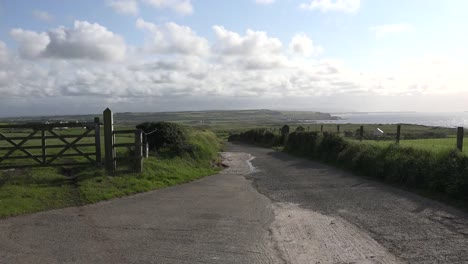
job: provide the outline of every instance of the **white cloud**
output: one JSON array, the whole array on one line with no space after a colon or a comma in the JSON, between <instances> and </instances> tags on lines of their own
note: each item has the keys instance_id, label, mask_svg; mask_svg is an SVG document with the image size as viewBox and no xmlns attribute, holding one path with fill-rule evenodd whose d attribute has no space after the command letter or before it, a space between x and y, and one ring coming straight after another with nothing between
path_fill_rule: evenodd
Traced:
<instances>
[{"instance_id":1,"label":"white cloud","mask_svg":"<svg viewBox=\"0 0 468 264\"><path fill-rule=\"evenodd\" d=\"M126 49L123 40L100 25L77 21L72 29L61 27L45 33L41 33L19 29L12 30L12 34L19 43L19 53L23 56L16 56L4 43L0 42L0 101L0 111L3 115L10 101L31 99L27 102L44 102L54 97L58 98L56 103L67 100L78 105L91 101L100 106L114 101L116 107L126 104L126 110L142 111L145 107L155 105L168 105L163 102L179 103L170 110L193 109L192 100L201 108L223 107L223 103L236 102L232 107L237 108L245 101L251 102L250 107L260 107L259 102L277 102L269 107L294 106L299 102L316 106L311 102L320 102L322 98L327 98L329 106L338 105L334 99L339 98L344 104L355 97L358 107L364 98L383 98L387 96L431 96L443 94L455 94L464 92L463 84L468 82L466 62L456 62L443 57L416 58L403 62L394 69L383 72L357 72L351 69L342 61L336 59L308 57L319 53L320 47L304 34L298 34L286 45L265 32L250 29L243 33L234 32L221 26L213 26L215 37L212 43L196 34L191 28L173 23L158 25L139 19L135 22L137 27L146 31L148 37L145 46L136 49L140 56L126 57L118 63L111 62L120 51ZM33 57L60 58L58 59L38 60L24 59ZM120 42L116 51L105 46ZM104 61L98 64L90 57ZM203 98L198 103L194 98ZM75 58L88 58L83 60L75 60ZM44 43L37 45L42 38Z\"/></svg>"},{"instance_id":2,"label":"white cloud","mask_svg":"<svg viewBox=\"0 0 468 264\"><path fill-rule=\"evenodd\" d=\"M74 28L69 28L61 27L49 32L50 39L51 41L47 47L44 56L48 57L52 57L76 59L84 59L108 61L114 61L121 60L125 57L126 47L124 39L110 31L107 28L96 23L90 23L86 21L74 21Z\"/></svg>"},{"instance_id":3,"label":"white cloud","mask_svg":"<svg viewBox=\"0 0 468 264\"><path fill-rule=\"evenodd\" d=\"M275 2L275 0L256 0L254 1L258 4L262 4L266 5L271 4Z\"/></svg>"},{"instance_id":4,"label":"white cloud","mask_svg":"<svg viewBox=\"0 0 468 264\"><path fill-rule=\"evenodd\" d=\"M38 33L33 31L25 30L19 28L15 28L10 31L10 35L18 42L19 46L18 45L19 51L21 56L25 58L34 58L39 56L46 48L50 41L49 35L47 33L43 32Z\"/></svg>"},{"instance_id":5,"label":"white cloud","mask_svg":"<svg viewBox=\"0 0 468 264\"><path fill-rule=\"evenodd\" d=\"M111 7L113 9L118 13L126 15L138 15L139 11L138 1L134 0L107 0L107 5Z\"/></svg>"},{"instance_id":6,"label":"white cloud","mask_svg":"<svg viewBox=\"0 0 468 264\"><path fill-rule=\"evenodd\" d=\"M20 29L14 29L10 32L12 36L19 44L19 50L21 55L26 58L32 58L45 57L69 59L83 59L107 61L114 61L121 60L125 57L126 45L122 37L113 33L106 28L96 23L90 23L86 21L75 21L73 28L60 27L47 32L37 32Z\"/></svg>"},{"instance_id":7,"label":"white cloud","mask_svg":"<svg viewBox=\"0 0 468 264\"><path fill-rule=\"evenodd\" d=\"M359 9L360 5L360 0L311 0L310 2L306 3L302 3L300 6L301 9L310 10L319 10L324 13L326 12L333 11L348 13L351 13L355 12Z\"/></svg>"},{"instance_id":8,"label":"white cloud","mask_svg":"<svg viewBox=\"0 0 468 264\"><path fill-rule=\"evenodd\" d=\"M323 52L323 48L320 46L316 46L311 39L304 34L296 34L292 39L290 43L289 44L289 49L291 53L307 57L320 54Z\"/></svg>"},{"instance_id":9,"label":"white cloud","mask_svg":"<svg viewBox=\"0 0 468 264\"><path fill-rule=\"evenodd\" d=\"M176 54L199 55L205 55L209 53L209 44L207 40L199 36L190 28L186 26L182 26L172 22L169 22L161 25L157 25L139 18L136 22L136 27L140 29L144 30L148 33L148 38L143 49L147 52L159 54Z\"/></svg>"},{"instance_id":10,"label":"white cloud","mask_svg":"<svg viewBox=\"0 0 468 264\"><path fill-rule=\"evenodd\" d=\"M369 30L375 32L376 36L379 37L383 37L389 34L401 33L406 32L410 32L414 30L414 27L411 25L403 23L399 24L390 24L375 26L369 28Z\"/></svg>"},{"instance_id":11,"label":"white cloud","mask_svg":"<svg viewBox=\"0 0 468 264\"><path fill-rule=\"evenodd\" d=\"M283 46L280 40L269 36L266 32L260 31L255 31L251 29L247 29L244 35L228 30L221 26L212 26L215 33L216 39L212 47L212 54L217 57L218 62L234 69L244 69L248 70L263 69L277 69L287 64L287 60L283 51Z\"/></svg>"},{"instance_id":12,"label":"white cloud","mask_svg":"<svg viewBox=\"0 0 468 264\"><path fill-rule=\"evenodd\" d=\"M192 14L193 12L193 7L191 3L191 0L144 0L142 1L156 8L169 9L174 11L180 14L185 15Z\"/></svg>"},{"instance_id":13,"label":"white cloud","mask_svg":"<svg viewBox=\"0 0 468 264\"><path fill-rule=\"evenodd\" d=\"M39 20L49 22L53 20L53 16L48 13L48 12L40 10L34 10L32 13L35 18Z\"/></svg>"},{"instance_id":14,"label":"white cloud","mask_svg":"<svg viewBox=\"0 0 468 264\"><path fill-rule=\"evenodd\" d=\"M224 54L231 55L245 55L278 54L282 52L282 42L278 39L269 37L266 32L260 31L256 31L249 29L247 30L245 35L243 36L235 32L230 31L221 26L213 26L217 40L214 45L214 49Z\"/></svg>"}]
</instances>

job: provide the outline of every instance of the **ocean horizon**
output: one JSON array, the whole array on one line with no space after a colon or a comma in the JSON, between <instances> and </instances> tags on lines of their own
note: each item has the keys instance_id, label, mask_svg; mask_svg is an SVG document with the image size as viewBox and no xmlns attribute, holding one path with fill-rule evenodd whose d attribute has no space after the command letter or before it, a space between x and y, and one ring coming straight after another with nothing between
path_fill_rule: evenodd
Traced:
<instances>
[{"instance_id":1,"label":"ocean horizon","mask_svg":"<svg viewBox=\"0 0 468 264\"><path fill-rule=\"evenodd\" d=\"M333 114L331 115L341 118L338 120L316 121L310 120L306 120L305 123L314 123L351 124L412 124L429 126L448 127L468 127L468 112L451 112L439 113L417 112L369 112L365 113L351 113Z\"/></svg>"}]
</instances>

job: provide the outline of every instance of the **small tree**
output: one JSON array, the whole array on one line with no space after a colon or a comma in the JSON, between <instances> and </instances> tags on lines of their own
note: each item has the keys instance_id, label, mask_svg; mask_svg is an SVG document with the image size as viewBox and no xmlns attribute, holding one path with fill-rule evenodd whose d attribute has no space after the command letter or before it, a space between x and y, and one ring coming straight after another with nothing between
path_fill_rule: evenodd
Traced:
<instances>
[{"instance_id":1,"label":"small tree","mask_svg":"<svg viewBox=\"0 0 468 264\"><path fill-rule=\"evenodd\" d=\"M137 129L141 129L146 133L152 133L147 136L148 145L150 150L155 150L159 151L163 148L166 148L173 153L177 154L183 151L187 144L186 141L186 134L182 126L176 123L166 122L146 122L136 126Z\"/></svg>"}]
</instances>

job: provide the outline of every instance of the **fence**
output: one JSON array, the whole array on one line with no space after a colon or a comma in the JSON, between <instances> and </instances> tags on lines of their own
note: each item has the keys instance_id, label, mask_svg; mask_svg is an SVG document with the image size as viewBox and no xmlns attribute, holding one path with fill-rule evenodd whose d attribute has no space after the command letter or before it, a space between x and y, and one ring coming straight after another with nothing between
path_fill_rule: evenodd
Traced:
<instances>
[{"instance_id":1,"label":"fence","mask_svg":"<svg viewBox=\"0 0 468 264\"><path fill-rule=\"evenodd\" d=\"M113 117L112 111L108 108L103 112L104 122L105 153L106 158L105 161L105 167L107 171L111 173L115 173L117 166L117 161L125 159L134 159L135 170L138 172L142 172L143 168L143 158L148 158L148 144L146 139L146 135L142 131L138 129L126 130L114 130ZM117 157L116 147L134 147L134 157ZM134 143L117 143L115 136L120 134L134 134Z\"/></svg>"},{"instance_id":2,"label":"fence","mask_svg":"<svg viewBox=\"0 0 468 264\"><path fill-rule=\"evenodd\" d=\"M309 132L326 133L336 133L341 135L347 140L369 144L385 145L396 143L404 146L435 151L447 150L456 148L468 154L468 141L463 139L468 136L467 131L462 127L454 128L425 126L406 124L369 124L365 125L355 124L307 124L303 125L291 126L291 132L298 130ZM276 134L280 133L279 128L272 128L269 130Z\"/></svg>"},{"instance_id":3,"label":"fence","mask_svg":"<svg viewBox=\"0 0 468 264\"><path fill-rule=\"evenodd\" d=\"M100 136L100 123L97 117L94 122L84 123L63 123L41 124L23 124L1 125L0 140L0 169L19 168L45 166L62 166L71 165L94 164L99 165L101 161ZM74 132L79 131L79 134L74 134L64 133L65 129L69 128L85 128L84 132L75 129ZM63 158L78 157L84 158L85 162L69 161ZM84 139L88 139L86 143L79 143ZM89 152L89 147L93 147L92 152ZM18 152L24 155L17 155ZM30 161L34 161L31 165Z\"/></svg>"},{"instance_id":4,"label":"fence","mask_svg":"<svg viewBox=\"0 0 468 264\"><path fill-rule=\"evenodd\" d=\"M135 171L141 173L143 169L143 159L148 157L148 146L146 142L146 135L140 129L114 130L113 117L111 110L107 108L103 113L104 119L102 124L97 116L93 122L77 122L42 124L18 124L0 125L0 169L35 167L62 166L89 165L103 166L101 148L102 140L104 144L104 163L107 173L115 174L117 167L117 161L133 160ZM134 136L133 142L126 142L120 143L116 142L116 135L129 134ZM133 148L133 156L117 156L117 150L120 147ZM101 137L101 125L103 125L104 133ZM17 155L18 151L24 155Z\"/></svg>"}]
</instances>

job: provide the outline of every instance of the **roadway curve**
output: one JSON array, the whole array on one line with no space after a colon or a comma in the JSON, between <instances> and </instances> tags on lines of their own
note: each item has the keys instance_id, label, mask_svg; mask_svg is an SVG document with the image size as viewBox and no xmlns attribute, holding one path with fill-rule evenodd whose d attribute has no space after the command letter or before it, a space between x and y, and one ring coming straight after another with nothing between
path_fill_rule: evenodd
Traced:
<instances>
[{"instance_id":1,"label":"roadway curve","mask_svg":"<svg viewBox=\"0 0 468 264\"><path fill-rule=\"evenodd\" d=\"M349 174L322 164L266 149L230 144L227 152L222 154L228 168L221 173L186 184L87 206L56 210L0 220L0 263L366 263L468 263L468 216L453 208L386 185Z\"/></svg>"}]
</instances>

